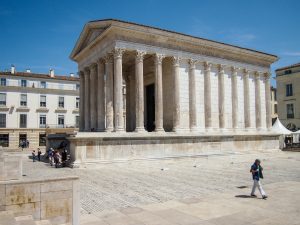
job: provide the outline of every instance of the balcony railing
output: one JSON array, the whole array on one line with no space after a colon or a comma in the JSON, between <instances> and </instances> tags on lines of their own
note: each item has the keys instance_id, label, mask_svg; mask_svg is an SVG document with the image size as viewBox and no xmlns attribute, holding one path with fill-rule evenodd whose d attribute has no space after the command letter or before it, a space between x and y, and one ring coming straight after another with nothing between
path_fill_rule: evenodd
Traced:
<instances>
[{"instance_id":1,"label":"balcony railing","mask_svg":"<svg viewBox=\"0 0 300 225\"><path fill-rule=\"evenodd\" d=\"M78 128L79 126L80 125L72 124L47 124L45 125L40 125L40 126L40 128L46 128L50 129L53 128L51 129L62 128ZM43 127L41 127L41 126L45 126Z\"/></svg>"}]
</instances>

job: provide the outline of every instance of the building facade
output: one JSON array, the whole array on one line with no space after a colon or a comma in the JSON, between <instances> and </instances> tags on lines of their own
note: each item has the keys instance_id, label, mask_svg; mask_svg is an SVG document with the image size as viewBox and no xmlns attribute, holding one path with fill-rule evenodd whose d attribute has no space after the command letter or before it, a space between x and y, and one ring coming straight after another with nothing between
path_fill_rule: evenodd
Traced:
<instances>
[{"instance_id":1,"label":"building facade","mask_svg":"<svg viewBox=\"0 0 300 225\"><path fill-rule=\"evenodd\" d=\"M278 110L277 97L277 90L276 88L272 86L271 89L271 111L272 125L275 122L278 117L278 112L277 114Z\"/></svg>"},{"instance_id":2,"label":"building facade","mask_svg":"<svg viewBox=\"0 0 300 225\"><path fill-rule=\"evenodd\" d=\"M277 92L278 110L278 116L283 125L292 130L296 130L300 129L300 62L286 67L276 69Z\"/></svg>"},{"instance_id":3,"label":"building facade","mask_svg":"<svg viewBox=\"0 0 300 225\"><path fill-rule=\"evenodd\" d=\"M29 148L44 147L47 133L55 132L64 133L67 129L74 130L78 126L79 120L79 78L73 75L65 76L54 75L54 71L50 70L49 74L39 74L33 73L28 70L25 72L17 72L13 65L10 72L0 72L0 142L1 146L11 149L15 149L19 147L20 142L29 140Z\"/></svg>"},{"instance_id":4,"label":"building facade","mask_svg":"<svg viewBox=\"0 0 300 225\"><path fill-rule=\"evenodd\" d=\"M81 85L80 94L82 101L80 112L80 132L73 140L75 148L79 151L87 151L83 143L87 143L94 155L101 158L101 153L106 151L101 142L88 140L92 135L101 136L98 132L103 132L120 137L125 131L133 134L143 134L146 138L149 133L162 137L166 137L170 134L181 135L193 135L197 137L216 134L223 138L225 134L245 134L271 133L271 127L270 64L277 60L276 56L256 51L216 42L147 26L116 20L101 20L89 22L84 28L72 52L70 57L78 63ZM124 103L122 92L122 83L126 83L126 110L124 123ZM90 131L100 131L93 134Z\"/></svg>"}]
</instances>

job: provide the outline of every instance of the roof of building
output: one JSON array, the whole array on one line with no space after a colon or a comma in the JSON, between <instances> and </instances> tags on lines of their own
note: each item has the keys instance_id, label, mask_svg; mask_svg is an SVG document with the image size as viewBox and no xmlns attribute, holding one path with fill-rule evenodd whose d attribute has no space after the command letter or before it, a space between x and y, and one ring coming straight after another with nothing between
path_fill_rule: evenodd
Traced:
<instances>
[{"instance_id":1,"label":"roof of building","mask_svg":"<svg viewBox=\"0 0 300 225\"><path fill-rule=\"evenodd\" d=\"M170 30L147 25L137 23L125 21L123 20L115 19L109 18L111 19L106 19L94 20L87 22L89 23L105 21L112 21L124 23L140 26L147 28L150 28L159 30L175 34L183 35L183 36L195 38L202 40L209 41L214 43L221 44L225 45L242 49L246 50L263 54L269 55L274 57L278 57L276 55L267 53L260 51L255 50L235 45L229 44L222 42L217 41L204 38L203 38L196 36L190 35L183 33L178 32Z\"/></svg>"},{"instance_id":2,"label":"roof of building","mask_svg":"<svg viewBox=\"0 0 300 225\"><path fill-rule=\"evenodd\" d=\"M293 68L298 67L300 67L300 62L295 64L294 64L284 67L279 68L274 71L277 71L284 70Z\"/></svg>"},{"instance_id":3,"label":"roof of building","mask_svg":"<svg viewBox=\"0 0 300 225\"><path fill-rule=\"evenodd\" d=\"M0 71L0 75L12 76L19 77L37 78L46 79L60 80L71 81L79 81L79 77L73 76L60 75L56 75L52 77L48 74L35 73L27 72L17 72L13 73L9 72Z\"/></svg>"}]
</instances>

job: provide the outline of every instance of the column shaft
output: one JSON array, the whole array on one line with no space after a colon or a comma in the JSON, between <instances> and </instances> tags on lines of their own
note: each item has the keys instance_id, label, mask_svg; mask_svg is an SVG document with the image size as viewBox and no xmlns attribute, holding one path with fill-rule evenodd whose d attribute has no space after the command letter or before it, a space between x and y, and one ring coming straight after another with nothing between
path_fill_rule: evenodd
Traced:
<instances>
[{"instance_id":1,"label":"column shaft","mask_svg":"<svg viewBox=\"0 0 300 225\"><path fill-rule=\"evenodd\" d=\"M256 127L257 129L261 129L261 99L260 82L260 75L257 71L255 74L255 104L256 120Z\"/></svg>"},{"instance_id":2,"label":"column shaft","mask_svg":"<svg viewBox=\"0 0 300 225\"><path fill-rule=\"evenodd\" d=\"M79 129L80 131L84 131L85 127L84 121L85 121L84 114L85 116L84 110L85 112L84 108L85 110L84 104L85 100L84 102L84 97L85 83L84 72L80 71L80 94L79 99L80 97L79 108L79 112L80 120Z\"/></svg>"},{"instance_id":3,"label":"column shaft","mask_svg":"<svg viewBox=\"0 0 300 225\"><path fill-rule=\"evenodd\" d=\"M238 68L232 67L231 86L232 84L232 127L233 129L237 129L238 127L238 101L237 84L237 74Z\"/></svg>"},{"instance_id":4,"label":"column shaft","mask_svg":"<svg viewBox=\"0 0 300 225\"><path fill-rule=\"evenodd\" d=\"M98 89L97 96L97 131L104 131L105 129L105 93L104 91L105 87L104 78L105 70L104 61L100 59L97 65L98 66L97 73L98 71L97 78L98 76L97 82L98 80L97 89Z\"/></svg>"},{"instance_id":5,"label":"column shaft","mask_svg":"<svg viewBox=\"0 0 300 225\"><path fill-rule=\"evenodd\" d=\"M225 121L224 104L224 70L225 66L223 65L219 65L218 85L218 100L219 118L219 127L220 129L224 129L225 127Z\"/></svg>"},{"instance_id":6,"label":"column shaft","mask_svg":"<svg viewBox=\"0 0 300 225\"><path fill-rule=\"evenodd\" d=\"M84 75L85 81L85 85L84 92L85 90L84 98L85 96L84 105L85 109L84 110L84 117L85 123L84 121L85 127L85 131L90 131L90 96L90 91L89 93L90 87L90 71L89 69L85 69Z\"/></svg>"},{"instance_id":7,"label":"column shaft","mask_svg":"<svg viewBox=\"0 0 300 225\"><path fill-rule=\"evenodd\" d=\"M164 131L163 126L163 103L162 84L162 64L163 56L159 54L156 54L155 57L155 131L159 132L160 131Z\"/></svg>"},{"instance_id":8,"label":"column shaft","mask_svg":"<svg viewBox=\"0 0 300 225\"><path fill-rule=\"evenodd\" d=\"M144 86L143 67L143 60L144 56L146 53L145 52L137 51L136 56L135 67L136 85L135 92L136 112L136 126L135 130L136 132L145 131L144 124Z\"/></svg>"},{"instance_id":9,"label":"column shaft","mask_svg":"<svg viewBox=\"0 0 300 225\"><path fill-rule=\"evenodd\" d=\"M173 130L174 132L178 132L181 128L181 119L180 96L180 79L179 75L180 71L179 70L180 62L180 58L178 57L173 57L172 60L173 64L173 68L174 86L174 92L173 90L174 96L174 101L173 120Z\"/></svg>"},{"instance_id":10,"label":"column shaft","mask_svg":"<svg viewBox=\"0 0 300 225\"><path fill-rule=\"evenodd\" d=\"M245 127L246 129L251 127L250 106L249 86L249 71L245 70L244 71L243 83L244 91L244 119Z\"/></svg>"},{"instance_id":11,"label":"column shaft","mask_svg":"<svg viewBox=\"0 0 300 225\"><path fill-rule=\"evenodd\" d=\"M123 108L123 90L122 92L123 86L122 65L122 56L124 51L125 50L116 48L114 52L114 107L115 113L114 111L115 126L114 131L119 132L124 131L124 127Z\"/></svg>"},{"instance_id":12,"label":"column shaft","mask_svg":"<svg viewBox=\"0 0 300 225\"><path fill-rule=\"evenodd\" d=\"M93 64L90 68L90 87L89 92L90 90L90 118L91 122L90 127L91 131L96 131L97 125L97 64Z\"/></svg>"},{"instance_id":13,"label":"column shaft","mask_svg":"<svg viewBox=\"0 0 300 225\"><path fill-rule=\"evenodd\" d=\"M195 67L196 61L192 59L188 61L190 66L189 71L189 114L190 130L192 131L196 131L197 129L197 116L196 97L196 84L195 71Z\"/></svg>"},{"instance_id":14,"label":"column shaft","mask_svg":"<svg viewBox=\"0 0 300 225\"><path fill-rule=\"evenodd\" d=\"M205 126L207 129L211 129L212 127L212 121L211 102L211 79L210 75L211 67L211 63L205 62L204 65L204 97L205 115Z\"/></svg>"},{"instance_id":15,"label":"column shaft","mask_svg":"<svg viewBox=\"0 0 300 225\"><path fill-rule=\"evenodd\" d=\"M113 119L114 115L113 100L113 58L111 54L107 54L105 58L105 72L106 76L105 87L105 92L106 116L106 127L105 131L109 132L112 131L113 131L114 125Z\"/></svg>"},{"instance_id":16,"label":"column shaft","mask_svg":"<svg viewBox=\"0 0 300 225\"><path fill-rule=\"evenodd\" d=\"M270 80L271 74L267 73L265 75L265 94L266 110L266 125L267 129L271 129L272 125L271 110L271 101Z\"/></svg>"}]
</instances>

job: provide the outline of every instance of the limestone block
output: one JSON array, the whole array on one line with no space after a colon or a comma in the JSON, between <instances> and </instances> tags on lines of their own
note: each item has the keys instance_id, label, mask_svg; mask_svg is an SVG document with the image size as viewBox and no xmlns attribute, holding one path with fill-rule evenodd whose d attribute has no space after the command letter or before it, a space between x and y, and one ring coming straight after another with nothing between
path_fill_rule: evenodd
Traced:
<instances>
[{"instance_id":1,"label":"limestone block","mask_svg":"<svg viewBox=\"0 0 300 225\"><path fill-rule=\"evenodd\" d=\"M5 205L5 185L4 184L0 184L0 207Z\"/></svg>"},{"instance_id":2,"label":"limestone block","mask_svg":"<svg viewBox=\"0 0 300 225\"><path fill-rule=\"evenodd\" d=\"M6 185L6 189L5 204L9 206L10 205L21 204L30 203L34 203L40 201L40 185L35 183L31 184L22 184L10 185Z\"/></svg>"},{"instance_id":3,"label":"limestone block","mask_svg":"<svg viewBox=\"0 0 300 225\"><path fill-rule=\"evenodd\" d=\"M69 190L65 190L63 191L58 191L42 192L41 195L41 201L46 201L54 199L59 199L72 198L72 192Z\"/></svg>"},{"instance_id":4,"label":"limestone block","mask_svg":"<svg viewBox=\"0 0 300 225\"><path fill-rule=\"evenodd\" d=\"M31 203L21 204L9 205L4 208L9 211L13 211L15 216L21 216L28 215L32 215L34 219L40 219L40 202L35 202Z\"/></svg>"},{"instance_id":5,"label":"limestone block","mask_svg":"<svg viewBox=\"0 0 300 225\"><path fill-rule=\"evenodd\" d=\"M51 221L52 224L59 224L68 223L72 222L72 200L73 199L70 198L66 199L58 199L42 201L41 204L41 219L43 220L47 219Z\"/></svg>"},{"instance_id":6,"label":"limestone block","mask_svg":"<svg viewBox=\"0 0 300 225\"><path fill-rule=\"evenodd\" d=\"M46 182L41 184L41 193L46 192L53 192L58 191L71 190L72 188L72 181L53 181L49 182Z\"/></svg>"}]
</instances>

